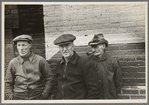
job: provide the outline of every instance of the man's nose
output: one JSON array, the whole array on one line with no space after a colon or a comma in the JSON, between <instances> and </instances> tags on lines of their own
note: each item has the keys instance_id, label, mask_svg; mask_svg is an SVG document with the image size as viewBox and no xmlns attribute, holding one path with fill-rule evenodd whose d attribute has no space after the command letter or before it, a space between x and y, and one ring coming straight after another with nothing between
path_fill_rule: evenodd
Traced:
<instances>
[{"instance_id":1,"label":"man's nose","mask_svg":"<svg viewBox=\"0 0 149 105\"><path fill-rule=\"evenodd\" d=\"M67 48L65 47L63 47L63 50L67 50Z\"/></svg>"},{"instance_id":2,"label":"man's nose","mask_svg":"<svg viewBox=\"0 0 149 105\"><path fill-rule=\"evenodd\" d=\"M19 46L19 49L23 49L23 46Z\"/></svg>"},{"instance_id":3,"label":"man's nose","mask_svg":"<svg viewBox=\"0 0 149 105\"><path fill-rule=\"evenodd\" d=\"M92 48L92 51L95 51L95 48Z\"/></svg>"}]
</instances>

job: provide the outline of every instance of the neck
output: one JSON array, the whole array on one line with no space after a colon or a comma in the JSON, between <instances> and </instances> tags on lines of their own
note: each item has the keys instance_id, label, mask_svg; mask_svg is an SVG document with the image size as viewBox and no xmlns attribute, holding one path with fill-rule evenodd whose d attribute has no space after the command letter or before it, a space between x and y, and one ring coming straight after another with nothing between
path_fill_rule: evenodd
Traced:
<instances>
[{"instance_id":1,"label":"neck","mask_svg":"<svg viewBox=\"0 0 149 105\"><path fill-rule=\"evenodd\" d=\"M28 58L30 56L31 52L30 52L26 55L21 57L24 58Z\"/></svg>"},{"instance_id":2,"label":"neck","mask_svg":"<svg viewBox=\"0 0 149 105\"><path fill-rule=\"evenodd\" d=\"M102 57L104 53L102 53L98 55L95 55L96 57L101 58Z\"/></svg>"},{"instance_id":3,"label":"neck","mask_svg":"<svg viewBox=\"0 0 149 105\"><path fill-rule=\"evenodd\" d=\"M102 55L98 55L99 60L101 58L103 54Z\"/></svg>"},{"instance_id":4,"label":"neck","mask_svg":"<svg viewBox=\"0 0 149 105\"><path fill-rule=\"evenodd\" d=\"M74 53L73 51L72 54L68 57L65 58L64 56L64 58L66 62L68 62Z\"/></svg>"}]
</instances>

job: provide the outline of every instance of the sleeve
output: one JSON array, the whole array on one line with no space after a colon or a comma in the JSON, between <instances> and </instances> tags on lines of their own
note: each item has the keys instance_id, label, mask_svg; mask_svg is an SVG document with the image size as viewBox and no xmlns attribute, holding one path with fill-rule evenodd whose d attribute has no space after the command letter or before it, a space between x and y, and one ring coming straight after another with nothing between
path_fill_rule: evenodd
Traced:
<instances>
[{"instance_id":1,"label":"sleeve","mask_svg":"<svg viewBox=\"0 0 149 105\"><path fill-rule=\"evenodd\" d=\"M57 76L56 69L58 65L58 63L54 62L55 63L50 63L50 67L52 68L52 71L54 75L53 85L52 92L51 99L56 99L57 89L57 84L58 86L57 80Z\"/></svg>"},{"instance_id":2,"label":"sleeve","mask_svg":"<svg viewBox=\"0 0 149 105\"><path fill-rule=\"evenodd\" d=\"M55 72L54 77L53 86L52 90L52 94L51 99L56 99L57 89L58 84L57 81L57 76Z\"/></svg>"},{"instance_id":3,"label":"sleeve","mask_svg":"<svg viewBox=\"0 0 149 105\"><path fill-rule=\"evenodd\" d=\"M92 62L87 62L84 69L85 70L84 79L85 83L87 87L88 94L87 95L87 99L100 99L101 95L101 92L100 87L101 81L99 81L99 79L97 71L94 65L95 64L90 63Z\"/></svg>"},{"instance_id":4,"label":"sleeve","mask_svg":"<svg viewBox=\"0 0 149 105\"><path fill-rule=\"evenodd\" d=\"M114 74L114 81L117 93L118 95L120 93L122 85L122 71L119 61L116 59L113 64Z\"/></svg>"},{"instance_id":5,"label":"sleeve","mask_svg":"<svg viewBox=\"0 0 149 105\"><path fill-rule=\"evenodd\" d=\"M52 68L51 70L50 66L47 61L43 58L41 63L40 61L40 63L41 71L43 76L45 80L45 81L44 85L45 83L44 89L42 94L44 99L49 99L47 98L51 97L52 92L52 88L53 84L54 76L52 72Z\"/></svg>"},{"instance_id":6,"label":"sleeve","mask_svg":"<svg viewBox=\"0 0 149 105\"><path fill-rule=\"evenodd\" d=\"M6 71L5 80L5 98L8 99L12 100L13 98L13 93L14 83L15 85L14 81L15 77L15 73L14 68L12 62L10 62Z\"/></svg>"}]
</instances>

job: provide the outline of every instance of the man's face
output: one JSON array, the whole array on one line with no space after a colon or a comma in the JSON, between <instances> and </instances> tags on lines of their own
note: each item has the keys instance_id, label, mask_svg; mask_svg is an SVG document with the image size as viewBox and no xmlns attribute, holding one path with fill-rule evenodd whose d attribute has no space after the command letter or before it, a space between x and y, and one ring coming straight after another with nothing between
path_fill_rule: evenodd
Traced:
<instances>
[{"instance_id":1,"label":"man's face","mask_svg":"<svg viewBox=\"0 0 149 105\"><path fill-rule=\"evenodd\" d=\"M74 48L74 47L73 43L68 43L70 44L65 44L59 45L59 49L63 57L67 58L71 56L72 56Z\"/></svg>"},{"instance_id":2,"label":"man's face","mask_svg":"<svg viewBox=\"0 0 149 105\"><path fill-rule=\"evenodd\" d=\"M105 45L106 44L100 44L96 45L91 45L91 47L92 51L95 56L99 56L103 54L104 53Z\"/></svg>"},{"instance_id":3,"label":"man's face","mask_svg":"<svg viewBox=\"0 0 149 105\"><path fill-rule=\"evenodd\" d=\"M31 44L30 44L26 41L18 41L17 44L17 49L20 55L20 56L25 57L30 53Z\"/></svg>"}]
</instances>

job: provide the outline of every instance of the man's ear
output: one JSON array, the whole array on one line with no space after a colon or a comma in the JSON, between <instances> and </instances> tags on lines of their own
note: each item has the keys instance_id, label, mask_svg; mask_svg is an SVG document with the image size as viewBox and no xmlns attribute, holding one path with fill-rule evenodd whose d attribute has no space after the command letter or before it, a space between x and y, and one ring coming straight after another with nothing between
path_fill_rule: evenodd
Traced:
<instances>
[{"instance_id":1,"label":"man's ear","mask_svg":"<svg viewBox=\"0 0 149 105\"><path fill-rule=\"evenodd\" d=\"M32 45L31 42L29 45L31 46L29 46L31 49Z\"/></svg>"},{"instance_id":2,"label":"man's ear","mask_svg":"<svg viewBox=\"0 0 149 105\"><path fill-rule=\"evenodd\" d=\"M106 47L105 43L104 45L103 43L103 49L107 48Z\"/></svg>"},{"instance_id":3,"label":"man's ear","mask_svg":"<svg viewBox=\"0 0 149 105\"><path fill-rule=\"evenodd\" d=\"M74 50L74 43L72 43L72 50Z\"/></svg>"},{"instance_id":4,"label":"man's ear","mask_svg":"<svg viewBox=\"0 0 149 105\"><path fill-rule=\"evenodd\" d=\"M73 48L74 47L74 43L72 43Z\"/></svg>"}]
</instances>

